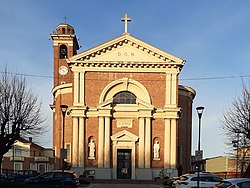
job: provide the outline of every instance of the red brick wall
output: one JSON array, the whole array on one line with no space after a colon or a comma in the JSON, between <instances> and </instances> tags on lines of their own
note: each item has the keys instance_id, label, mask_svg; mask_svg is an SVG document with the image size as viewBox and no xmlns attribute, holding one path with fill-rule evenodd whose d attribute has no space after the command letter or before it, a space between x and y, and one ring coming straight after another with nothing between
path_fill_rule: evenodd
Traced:
<instances>
[{"instance_id":1,"label":"red brick wall","mask_svg":"<svg viewBox=\"0 0 250 188\"><path fill-rule=\"evenodd\" d=\"M146 87L150 95L152 100L152 104L157 107L157 108L162 107L165 105L165 95L166 75L165 73L125 73L105 72L87 72L85 75L85 88L86 102L87 106L96 106L99 102L100 96L104 88L113 81L123 78L130 78L135 80L139 82ZM160 96L164 96L164 97L158 97ZM99 87L94 87L94 86L98 86Z\"/></svg>"},{"instance_id":2,"label":"red brick wall","mask_svg":"<svg viewBox=\"0 0 250 188\"><path fill-rule=\"evenodd\" d=\"M192 142L191 144L192 138L192 100L190 96L187 96L179 95L179 105L182 109L182 113L181 117L178 122L178 145L181 149L181 160L180 158L178 162L179 162L182 164L183 168L183 173L188 172L190 171L190 167L191 161L190 162L191 154L191 150Z\"/></svg>"}]
</instances>

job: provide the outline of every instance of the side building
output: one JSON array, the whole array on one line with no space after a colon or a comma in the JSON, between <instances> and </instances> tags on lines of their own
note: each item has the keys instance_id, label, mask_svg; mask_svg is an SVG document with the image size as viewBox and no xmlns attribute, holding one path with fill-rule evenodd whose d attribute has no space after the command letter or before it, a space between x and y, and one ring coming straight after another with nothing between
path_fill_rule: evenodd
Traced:
<instances>
[{"instance_id":1,"label":"side building","mask_svg":"<svg viewBox=\"0 0 250 188\"><path fill-rule=\"evenodd\" d=\"M53 92L54 100L51 106L54 115L53 130L53 145L57 159L56 168L61 168L61 158L66 158L67 162L71 163L73 170L80 174L87 169L95 170L95 178L100 179L152 179L158 176L161 170L171 176L176 176L179 171L186 172L190 170L192 121L192 104L196 92L190 87L179 85L179 75L185 63L184 60L161 50L130 35L127 30L120 36L83 52L77 53L80 47L73 27L68 24L59 24L56 29L51 35L54 49L54 85ZM64 121L61 105L67 106L66 116ZM61 148L67 149L67 155L61 156Z\"/></svg>"},{"instance_id":2,"label":"side building","mask_svg":"<svg viewBox=\"0 0 250 188\"><path fill-rule=\"evenodd\" d=\"M49 171L54 170L55 164L55 158L53 149L51 149L45 148L39 145L34 143L31 137L29 140L23 139L25 138L21 138L15 142L13 148L8 151L4 156L2 164L2 172L13 171L15 172L19 170L36 170L42 173L45 172Z\"/></svg>"}]
</instances>

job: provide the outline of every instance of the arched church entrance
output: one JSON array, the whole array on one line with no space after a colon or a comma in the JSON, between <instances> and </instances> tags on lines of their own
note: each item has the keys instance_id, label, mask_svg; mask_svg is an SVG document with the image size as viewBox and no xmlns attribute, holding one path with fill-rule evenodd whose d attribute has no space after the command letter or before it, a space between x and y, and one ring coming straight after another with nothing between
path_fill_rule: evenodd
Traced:
<instances>
[{"instance_id":1,"label":"arched church entrance","mask_svg":"<svg viewBox=\"0 0 250 188\"><path fill-rule=\"evenodd\" d=\"M150 119L153 108L149 94L145 87L135 80L127 78L123 78L110 83L103 91L100 98L100 104L111 107L111 125L114 126L110 128L111 150L110 163L112 166L112 171L113 179L136 179L136 166L145 168L145 161L149 169L150 167L151 135L151 123ZM140 161L142 164L136 164L136 161ZM135 160L137 156L139 159Z\"/></svg>"}]
</instances>

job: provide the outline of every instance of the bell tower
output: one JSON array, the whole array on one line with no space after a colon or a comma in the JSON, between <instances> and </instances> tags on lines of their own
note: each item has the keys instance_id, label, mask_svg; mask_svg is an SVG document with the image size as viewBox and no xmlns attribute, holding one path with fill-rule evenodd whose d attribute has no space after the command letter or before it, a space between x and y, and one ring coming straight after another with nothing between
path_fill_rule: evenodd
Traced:
<instances>
[{"instance_id":1,"label":"bell tower","mask_svg":"<svg viewBox=\"0 0 250 188\"><path fill-rule=\"evenodd\" d=\"M69 68L67 63L67 59L77 54L77 50L79 50L79 46L74 29L73 27L68 24L64 23L65 24L59 24L54 32L50 35L53 41L54 55L54 87L61 84L66 83L68 83L72 82L73 75Z\"/></svg>"}]
</instances>

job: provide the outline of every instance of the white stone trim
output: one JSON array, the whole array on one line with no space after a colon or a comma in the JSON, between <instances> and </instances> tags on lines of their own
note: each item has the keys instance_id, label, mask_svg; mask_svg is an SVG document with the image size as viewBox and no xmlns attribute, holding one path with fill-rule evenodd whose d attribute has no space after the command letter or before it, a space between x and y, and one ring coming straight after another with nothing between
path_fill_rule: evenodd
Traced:
<instances>
[{"instance_id":1,"label":"white stone trim","mask_svg":"<svg viewBox=\"0 0 250 188\"><path fill-rule=\"evenodd\" d=\"M99 101L99 103L101 103L112 98L115 94L121 91L129 91L133 93L134 95L139 96L140 96L139 98L143 101L147 102L147 103L151 104L151 99L149 94L146 88L140 83L132 79L126 78L121 78L123 79L116 80L107 85L102 92Z\"/></svg>"},{"instance_id":2,"label":"white stone trim","mask_svg":"<svg viewBox=\"0 0 250 188\"><path fill-rule=\"evenodd\" d=\"M85 163L84 159L85 151L84 153L85 149L85 138L84 140L85 134L85 123L84 118L80 117L79 120L79 167L84 167L84 161Z\"/></svg>"},{"instance_id":3,"label":"white stone trim","mask_svg":"<svg viewBox=\"0 0 250 188\"><path fill-rule=\"evenodd\" d=\"M145 168L150 168L151 166L151 141L152 143L151 138L151 123L150 118L146 117L148 118L145 118L145 122L146 120L145 125Z\"/></svg>"},{"instance_id":4,"label":"white stone trim","mask_svg":"<svg viewBox=\"0 0 250 188\"><path fill-rule=\"evenodd\" d=\"M176 168L176 160L177 140L176 141L177 135L177 123L176 121L178 120L174 119L171 119L171 159L170 164L172 169Z\"/></svg>"},{"instance_id":5,"label":"white stone trim","mask_svg":"<svg viewBox=\"0 0 250 188\"><path fill-rule=\"evenodd\" d=\"M77 167L78 165L78 156L79 142L78 138L80 137L78 137L79 131L79 118L75 117L73 117L73 142L72 157L73 155L72 160L72 165L73 167Z\"/></svg>"},{"instance_id":6,"label":"white stone trim","mask_svg":"<svg viewBox=\"0 0 250 188\"><path fill-rule=\"evenodd\" d=\"M74 103L74 106L77 106L79 102L79 79L80 73L78 72L74 72L74 101L73 99Z\"/></svg>"},{"instance_id":7,"label":"white stone trim","mask_svg":"<svg viewBox=\"0 0 250 188\"><path fill-rule=\"evenodd\" d=\"M98 166L99 168L103 168L104 166L104 117L99 117L99 128L98 143Z\"/></svg>"},{"instance_id":8,"label":"white stone trim","mask_svg":"<svg viewBox=\"0 0 250 188\"><path fill-rule=\"evenodd\" d=\"M110 117L105 117L105 128L104 128L105 130L104 141L105 139L104 144L105 144L104 147L104 168L110 168Z\"/></svg>"},{"instance_id":9,"label":"white stone trim","mask_svg":"<svg viewBox=\"0 0 250 188\"><path fill-rule=\"evenodd\" d=\"M170 148L171 140L171 134L170 119L165 119L165 128L164 132L165 130L164 139L164 169L170 168L170 156L171 152Z\"/></svg>"},{"instance_id":10,"label":"white stone trim","mask_svg":"<svg viewBox=\"0 0 250 188\"><path fill-rule=\"evenodd\" d=\"M138 167L140 168L144 168L145 166L145 119L142 117L140 117L139 120L139 154Z\"/></svg>"}]
</instances>

